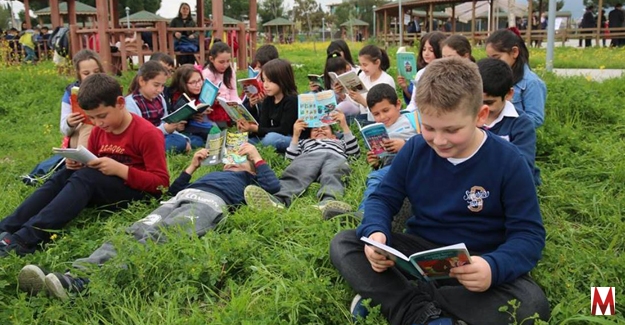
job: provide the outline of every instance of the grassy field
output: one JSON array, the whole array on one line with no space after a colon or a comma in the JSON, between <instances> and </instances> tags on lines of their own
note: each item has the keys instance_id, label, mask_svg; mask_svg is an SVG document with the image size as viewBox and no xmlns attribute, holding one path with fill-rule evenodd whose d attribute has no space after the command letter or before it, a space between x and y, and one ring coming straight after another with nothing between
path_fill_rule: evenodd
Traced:
<instances>
[{"instance_id":1,"label":"grassy field","mask_svg":"<svg viewBox=\"0 0 625 325\"><path fill-rule=\"evenodd\" d=\"M309 206L315 202L315 186L286 211L253 212L245 206L230 215L216 230L199 239L171 233L165 245L139 245L123 232L125 228L158 206L158 201L137 203L125 210L111 214L105 211L88 209L41 251L23 258L11 256L0 262L0 324L350 324L348 304L354 294L330 264L328 253L329 242L337 231L356 225L342 225L337 221L324 222L318 212ZM538 132L537 164L542 170L543 184L539 189L540 202L547 231L547 245L542 259L532 275L545 290L552 307L551 324L602 324L625 323L623 304L617 304L617 317L590 317L590 286L616 286L618 302L624 294L625 202L625 95L624 78L597 83L581 77L563 79L538 70L549 89L545 124ZM33 189L22 184L17 177L31 170L36 163L48 157L52 146L58 146L61 138L58 128L60 100L64 88L72 79L57 77L53 65L45 63L38 66L3 67L0 71L0 196L3 200L0 210L0 218L9 214ZM65 303L42 296L31 297L17 290L16 277L21 267L32 262L54 271L65 271L75 259L87 256L107 239L119 249L120 256L91 274L90 294ZM556 67L625 68L625 51L605 49L557 49ZM306 73L321 73L326 44L316 44L316 53L311 43L279 47L281 55L296 64L296 76L300 92L306 89ZM354 166L344 200L357 207L368 170L363 157ZM167 157L172 181L184 168L191 156L180 155ZM279 175L287 162L266 148L262 153ZM544 51L532 51L532 65L544 64ZM386 324L379 315L367 320L367 324ZM121 77L125 87L131 78L131 74ZM484 57L483 50L477 49L476 58ZM358 45L351 48L355 57ZM196 172L200 176L209 169Z\"/></svg>"}]
</instances>

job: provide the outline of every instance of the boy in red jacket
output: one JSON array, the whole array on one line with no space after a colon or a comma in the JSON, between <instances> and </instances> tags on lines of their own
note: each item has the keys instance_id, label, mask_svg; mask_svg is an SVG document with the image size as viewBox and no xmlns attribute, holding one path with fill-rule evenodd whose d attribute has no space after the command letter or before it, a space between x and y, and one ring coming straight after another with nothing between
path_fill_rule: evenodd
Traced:
<instances>
[{"instance_id":1,"label":"boy in red jacket","mask_svg":"<svg viewBox=\"0 0 625 325\"><path fill-rule=\"evenodd\" d=\"M48 240L51 231L58 230L77 217L81 210L89 204L100 206L105 205L122 206L129 201L141 199L150 195L158 195L169 183L169 176L166 164L163 133L141 117L137 117L127 111L120 85L113 77L103 74L95 74L84 80L78 94L78 102L95 126L89 138L88 149L98 157L86 165L67 159L65 168L57 173L30 196L9 216L0 221L0 257L6 256L12 251L21 256L34 252L39 244Z\"/></svg>"}]
</instances>

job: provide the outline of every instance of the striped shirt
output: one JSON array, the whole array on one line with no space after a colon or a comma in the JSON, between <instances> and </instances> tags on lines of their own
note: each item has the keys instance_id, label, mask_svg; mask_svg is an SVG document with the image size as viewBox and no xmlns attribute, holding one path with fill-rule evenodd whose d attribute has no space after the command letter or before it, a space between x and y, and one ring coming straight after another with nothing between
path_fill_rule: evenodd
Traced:
<instances>
[{"instance_id":1,"label":"striped shirt","mask_svg":"<svg viewBox=\"0 0 625 325\"><path fill-rule=\"evenodd\" d=\"M299 140L297 146L291 143L286 152L286 158L292 160L301 155L313 152L325 151L334 153L341 157L346 158L349 156L356 156L360 154L360 149L356 137L351 133L345 133L343 139L309 139Z\"/></svg>"}]
</instances>

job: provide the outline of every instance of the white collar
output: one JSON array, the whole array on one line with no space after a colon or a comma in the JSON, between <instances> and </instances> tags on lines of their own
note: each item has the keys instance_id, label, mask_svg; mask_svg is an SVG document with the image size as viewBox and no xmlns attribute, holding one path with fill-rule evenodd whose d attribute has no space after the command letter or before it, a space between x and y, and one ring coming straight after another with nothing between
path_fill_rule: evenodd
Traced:
<instances>
[{"instance_id":1,"label":"white collar","mask_svg":"<svg viewBox=\"0 0 625 325\"><path fill-rule=\"evenodd\" d=\"M488 125L483 125L488 129L489 129L493 127L498 123L503 120L504 117L511 117L515 118L519 117L519 115L514 106L511 102L506 100L505 103L504 107L497 118L490 124Z\"/></svg>"}]
</instances>

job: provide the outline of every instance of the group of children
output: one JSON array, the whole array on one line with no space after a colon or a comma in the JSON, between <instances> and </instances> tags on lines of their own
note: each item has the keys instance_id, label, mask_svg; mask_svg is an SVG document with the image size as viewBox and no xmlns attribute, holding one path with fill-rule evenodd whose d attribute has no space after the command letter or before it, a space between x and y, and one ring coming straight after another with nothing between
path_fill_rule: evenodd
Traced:
<instances>
[{"instance_id":1,"label":"group of children","mask_svg":"<svg viewBox=\"0 0 625 325\"><path fill-rule=\"evenodd\" d=\"M361 149L347 122L350 117L382 123L390 136L383 144L390 155L380 158L368 150L365 158L372 168L356 216L363 218L359 228L338 233L330 245L330 260L357 294L351 308L354 315L367 316L362 299L370 299L393 324L506 324L506 315L497 311L512 298L522 302L516 316L523 318L538 313L541 319L549 318L549 305L539 286L527 275L540 258L545 238L535 187L541 181L535 167L536 129L544 120L545 85L528 67L528 53L521 38L508 30L495 31L485 42L489 58L474 63L467 39L435 32L424 35L418 57L420 70L415 81L398 80L409 108L402 111L393 78L384 71L390 66L386 52L371 44L359 51L359 67L354 66L348 46L342 41L333 41L329 46L324 75L326 88L335 90L339 104L331 116L342 132L337 133L329 126L310 128L297 115L297 90L290 62L279 58L274 46L259 47L253 67L260 70L265 95L246 96L242 101L259 123L229 120L218 106L185 122L170 124L161 122L162 115L185 103L186 96L196 101L205 78L220 86L218 96L239 102L234 73L230 65L231 51L227 45L216 43L209 53L210 59L204 70L187 64L176 69L169 87L165 86L174 64L170 57L158 55L142 66L124 99L119 84L111 77L99 73L102 69L96 54L88 51L74 56L79 84L78 102L95 126L85 127L84 118L70 112L64 99L60 128L69 139L69 146L86 141L86 147L100 157L84 166L68 160L65 167L21 204L13 214L0 221L0 255L31 253L50 236L46 230L60 229L75 217L87 203L99 205L161 195L169 180L165 159L165 150L184 152L193 147L204 147L207 126L234 127L250 134L249 142L238 151L249 159L243 163L225 165L223 172L212 172L189 184L192 175L210 153L204 148L195 153L190 164L168 188L173 197L127 230L139 241L165 241L161 228L176 225L199 237L221 220L226 207L246 203L256 209L285 209L315 181L321 182L316 206L327 219L351 212L351 206L341 200L351 157L358 157ZM450 281L420 282L394 268L394 262L360 241L361 235L396 248L407 255L419 251L464 242L472 255L472 264L453 268ZM33 264L23 268L18 278L19 287L34 294L44 288L56 297L68 299L68 292L83 290L89 279L73 277L70 273L47 273ZM365 95L347 92L329 80L328 72L342 73L353 69L369 90ZM273 146L292 161L278 179L253 144ZM391 221L407 197L410 202L412 215L403 234L391 232ZM107 242L89 257L76 261L75 266L103 263L116 254L113 246ZM69 206L71 213L59 212Z\"/></svg>"},{"instance_id":2,"label":"group of children","mask_svg":"<svg viewBox=\"0 0 625 325\"><path fill-rule=\"evenodd\" d=\"M29 62L34 63L38 61L41 56L49 56L46 52L48 48L43 44L48 41L50 36L48 27L45 26L41 28L24 29L20 32L15 28L8 29L4 35L0 29L0 39L6 40L9 44L11 51L8 58L19 62L20 54L23 50L24 55L22 59L23 62Z\"/></svg>"}]
</instances>

